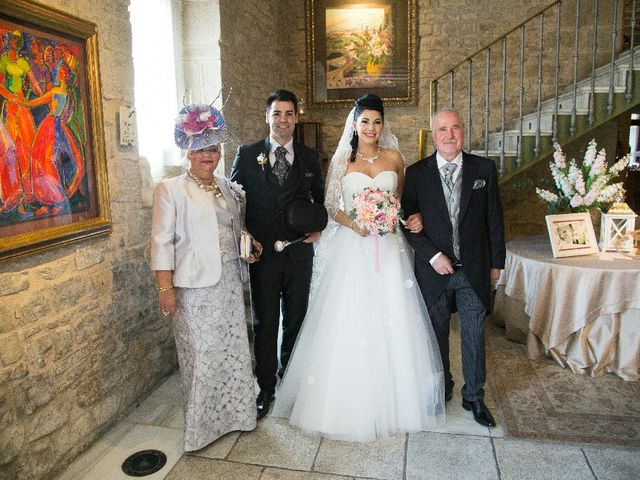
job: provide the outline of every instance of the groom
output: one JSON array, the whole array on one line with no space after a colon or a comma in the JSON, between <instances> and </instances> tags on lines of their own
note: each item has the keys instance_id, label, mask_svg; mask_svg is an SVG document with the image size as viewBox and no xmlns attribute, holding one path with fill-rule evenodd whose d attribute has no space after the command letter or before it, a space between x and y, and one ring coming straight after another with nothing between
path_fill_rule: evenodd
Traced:
<instances>
[{"instance_id":1,"label":"groom","mask_svg":"<svg viewBox=\"0 0 640 480\"><path fill-rule=\"evenodd\" d=\"M231 172L231 179L242 185L246 193L245 227L263 247L259 261L250 265L250 280L253 309L254 349L256 364L255 372L260 390L257 400L257 419L265 417L275 396L276 372L282 377L307 310L314 252L312 243L319 238L320 232L311 233L304 241L290 245L279 253L272 248L277 240L293 240L284 228L282 211L288 200L294 198L310 198L316 203L324 203L324 186L318 152L292 140L297 118L297 98L291 91L277 89L267 100L265 118L271 132L267 138L239 148ZM277 345L281 304L282 308L282 339L280 359L282 367L278 372Z\"/></svg>"},{"instance_id":2,"label":"groom","mask_svg":"<svg viewBox=\"0 0 640 480\"><path fill-rule=\"evenodd\" d=\"M407 168L402 204L405 214L422 213L424 228L420 234L405 232L408 240L415 250L415 273L432 321L443 362L446 400L451 400L454 384L450 369L449 352L450 314L459 312L464 384L462 391L462 407L473 412L475 421L484 426L495 427L495 420L484 403L485 363L484 328L486 314L490 307L491 286L497 282L500 270L504 268L505 252L503 219L496 168L492 160L462 152L464 137L463 121L459 113L450 107L437 111L432 120L432 136L437 152Z\"/></svg>"}]
</instances>

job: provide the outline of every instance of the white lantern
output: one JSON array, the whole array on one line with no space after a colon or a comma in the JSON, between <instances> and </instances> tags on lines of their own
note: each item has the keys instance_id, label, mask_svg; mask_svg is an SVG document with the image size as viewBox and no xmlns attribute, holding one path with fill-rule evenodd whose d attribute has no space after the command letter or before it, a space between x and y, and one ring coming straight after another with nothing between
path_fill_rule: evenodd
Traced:
<instances>
[{"instance_id":1,"label":"white lantern","mask_svg":"<svg viewBox=\"0 0 640 480\"><path fill-rule=\"evenodd\" d=\"M601 219L601 223L600 242L602 251L622 251L631 252L633 248L634 242L633 232L635 228L635 219L637 215L630 209L626 203L614 203L607 213L603 213Z\"/></svg>"}]
</instances>

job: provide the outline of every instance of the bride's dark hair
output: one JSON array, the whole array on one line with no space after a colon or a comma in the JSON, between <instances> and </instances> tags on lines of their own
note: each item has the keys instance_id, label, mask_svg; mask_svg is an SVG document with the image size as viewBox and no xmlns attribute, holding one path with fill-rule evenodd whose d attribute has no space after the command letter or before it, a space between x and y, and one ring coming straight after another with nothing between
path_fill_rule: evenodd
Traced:
<instances>
[{"instance_id":1,"label":"bride's dark hair","mask_svg":"<svg viewBox=\"0 0 640 480\"><path fill-rule=\"evenodd\" d=\"M355 109L353 118L356 122L364 110L374 110L380 112L383 122L384 120L384 108L382 99L378 96L374 94L366 94L355 99ZM354 128L353 134L350 143L352 151L350 157L351 162L355 162L358 144L358 137L357 130Z\"/></svg>"}]
</instances>

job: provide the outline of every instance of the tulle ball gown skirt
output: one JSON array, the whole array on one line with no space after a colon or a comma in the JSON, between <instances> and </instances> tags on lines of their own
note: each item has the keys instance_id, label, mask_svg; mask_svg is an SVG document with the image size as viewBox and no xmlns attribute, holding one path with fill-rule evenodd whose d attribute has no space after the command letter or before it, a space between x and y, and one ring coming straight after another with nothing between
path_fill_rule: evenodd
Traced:
<instances>
[{"instance_id":1,"label":"tulle ball gown skirt","mask_svg":"<svg viewBox=\"0 0 640 480\"><path fill-rule=\"evenodd\" d=\"M310 433L316 433L328 438L355 441L367 441L401 432L422 431L444 419L444 391L441 359L426 308L421 296L408 255L409 249L400 233L362 238L349 229L340 227L329 241L321 241L316 254L309 310L277 396L274 415L288 417L291 423Z\"/></svg>"}]
</instances>

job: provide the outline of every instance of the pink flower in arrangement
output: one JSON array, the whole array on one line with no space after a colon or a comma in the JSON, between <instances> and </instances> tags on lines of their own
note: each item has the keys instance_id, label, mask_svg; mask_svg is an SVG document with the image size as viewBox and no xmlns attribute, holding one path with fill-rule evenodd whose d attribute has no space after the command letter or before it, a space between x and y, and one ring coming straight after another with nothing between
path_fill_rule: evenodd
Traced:
<instances>
[{"instance_id":1,"label":"pink flower in arrangement","mask_svg":"<svg viewBox=\"0 0 640 480\"><path fill-rule=\"evenodd\" d=\"M395 192L377 189L377 188L369 187L354 195L354 200L353 207L349 213L349 217L361 228L367 229L371 234L383 236L388 233L396 233L398 230L398 223L399 219L402 215L399 198Z\"/></svg>"},{"instance_id":2,"label":"pink flower in arrangement","mask_svg":"<svg viewBox=\"0 0 640 480\"><path fill-rule=\"evenodd\" d=\"M211 112L211 106L204 104L200 104L195 106L193 110L178 117L177 123L187 135L195 135L200 133L209 128L216 130L219 127L218 122L218 116Z\"/></svg>"}]
</instances>

